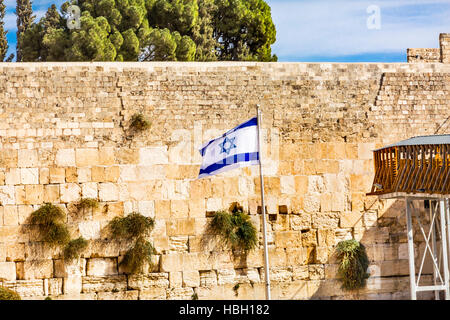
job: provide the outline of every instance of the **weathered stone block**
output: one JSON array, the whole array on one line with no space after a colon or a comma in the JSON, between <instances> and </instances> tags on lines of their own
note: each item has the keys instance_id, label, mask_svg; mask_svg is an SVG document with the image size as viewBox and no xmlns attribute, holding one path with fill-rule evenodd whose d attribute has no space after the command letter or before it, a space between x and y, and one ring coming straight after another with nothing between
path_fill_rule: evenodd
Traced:
<instances>
[{"instance_id":1,"label":"weathered stone block","mask_svg":"<svg viewBox=\"0 0 450 320\"><path fill-rule=\"evenodd\" d=\"M169 272L169 284L170 288L179 287L183 286L182 285L182 272L180 271Z\"/></svg>"},{"instance_id":2,"label":"weathered stone block","mask_svg":"<svg viewBox=\"0 0 450 320\"><path fill-rule=\"evenodd\" d=\"M56 166L63 167L73 167L76 165L75 158L75 150L73 149L60 149L56 151L55 162Z\"/></svg>"},{"instance_id":3,"label":"weathered stone block","mask_svg":"<svg viewBox=\"0 0 450 320\"><path fill-rule=\"evenodd\" d=\"M75 202L79 200L82 194L81 189L78 184L72 183L67 183L65 184L61 184L60 187L60 201L64 203Z\"/></svg>"},{"instance_id":4,"label":"weathered stone block","mask_svg":"<svg viewBox=\"0 0 450 320\"><path fill-rule=\"evenodd\" d=\"M49 168L49 177L50 183L65 183L65 169L63 168L51 167L53 168Z\"/></svg>"},{"instance_id":5,"label":"weathered stone block","mask_svg":"<svg viewBox=\"0 0 450 320\"><path fill-rule=\"evenodd\" d=\"M117 201L119 198L119 192L118 188L115 184L111 183L99 183L98 187L99 191L99 197L101 201Z\"/></svg>"},{"instance_id":6,"label":"weathered stone block","mask_svg":"<svg viewBox=\"0 0 450 320\"><path fill-rule=\"evenodd\" d=\"M89 167L93 166L98 165L99 161L99 156L98 149L88 148L77 148L75 153L76 165L78 167Z\"/></svg>"},{"instance_id":7,"label":"weathered stone block","mask_svg":"<svg viewBox=\"0 0 450 320\"><path fill-rule=\"evenodd\" d=\"M126 291L127 289L127 277L124 275L117 275L115 276L105 276L101 277L97 276L88 276L82 278L82 292L85 293L97 292Z\"/></svg>"},{"instance_id":8,"label":"weathered stone block","mask_svg":"<svg viewBox=\"0 0 450 320\"><path fill-rule=\"evenodd\" d=\"M77 168L75 167L67 167L69 168L65 168L65 178L66 182L74 183L78 182L78 177Z\"/></svg>"},{"instance_id":9,"label":"weathered stone block","mask_svg":"<svg viewBox=\"0 0 450 320\"><path fill-rule=\"evenodd\" d=\"M37 150L33 149L19 149L18 152L18 164L17 162L18 167L37 167L39 166L38 155Z\"/></svg>"},{"instance_id":10,"label":"weathered stone block","mask_svg":"<svg viewBox=\"0 0 450 320\"><path fill-rule=\"evenodd\" d=\"M54 203L58 201L60 196L60 189L59 185L55 185L44 185L44 202L49 203Z\"/></svg>"},{"instance_id":11,"label":"weathered stone block","mask_svg":"<svg viewBox=\"0 0 450 320\"><path fill-rule=\"evenodd\" d=\"M167 164L168 162L168 153L167 146L163 146L159 147L148 147L139 149L139 164L145 165L162 164Z\"/></svg>"},{"instance_id":12,"label":"weathered stone block","mask_svg":"<svg viewBox=\"0 0 450 320\"><path fill-rule=\"evenodd\" d=\"M7 281L11 281L16 280L16 263L12 262L0 262L0 278L6 279Z\"/></svg>"},{"instance_id":13,"label":"weathered stone block","mask_svg":"<svg viewBox=\"0 0 450 320\"><path fill-rule=\"evenodd\" d=\"M5 184L8 185L16 185L21 183L21 179L20 175L21 169L19 168L10 168L5 174Z\"/></svg>"},{"instance_id":14,"label":"weathered stone block","mask_svg":"<svg viewBox=\"0 0 450 320\"><path fill-rule=\"evenodd\" d=\"M139 291L139 300L166 300L167 295L166 293L166 289L161 287L154 287L152 288L145 289Z\"/></svg>"},{"instance_id":15,"label":"weathered stone block","mask_svg":"<svg viewBox=\"0 0 450 320\"><path fill-rule=\"evenodd\" d=\"M91 258L87 260L86 274L89 276L106 276L115 275L118 273L117 264L117 259L115 258Z\"/></svg>"},{"instance_id":16,"label":"weathered stone block","mask_svg":"<svg viewBox=\"0 0 450 320\"><path fill-rule=\"evenodd\" d=\"M27 204L42 204L43 202L44 194L43 189L43 185L25 185L25 198L24 203Z\"/></svg>"}]
</instances>

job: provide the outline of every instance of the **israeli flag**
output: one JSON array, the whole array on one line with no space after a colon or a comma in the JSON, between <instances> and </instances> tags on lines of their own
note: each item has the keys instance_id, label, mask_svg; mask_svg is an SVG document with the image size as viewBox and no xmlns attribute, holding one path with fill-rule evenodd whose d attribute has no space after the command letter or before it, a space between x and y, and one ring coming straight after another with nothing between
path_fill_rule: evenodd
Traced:
<instances>
[{"instance_id":1,"label":"israeli flag","mask_svg":"<svg viewBox=\"0 0 450 320\"><path fill-rule=\"evenodd\" d=\"M259 164L258 135L257 118L255 117L230 130L218 138L214 139L203 145L199 151L203 158L198 178L202 178L210 176L236 168Z\"/></svg>"}]
</instances>

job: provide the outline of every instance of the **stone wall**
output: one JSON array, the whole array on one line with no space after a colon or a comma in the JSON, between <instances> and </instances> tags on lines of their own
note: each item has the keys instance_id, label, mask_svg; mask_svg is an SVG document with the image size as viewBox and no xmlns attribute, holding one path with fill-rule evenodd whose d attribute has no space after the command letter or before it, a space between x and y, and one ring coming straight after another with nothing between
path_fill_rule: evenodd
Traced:
<instances>
[{"instance_id":1,"label":"stone wall","mask_svg":"<svg viewBox=\"0 0 450 320\"><path fill-rule=\"evenodd\" d=\"M439 37L439 42L440 48L407 48L407 62L412 63L417 63L421 62L428 63L435 63L439 62L446 63L450 63L450 33L441 33Z\"/></svg>"},{"instance_id":2,"label":"stone wall","mask_svg":"<svg viewBox=\"0 0 450 320\"><path fill-rule=\"evenodd\" d=\"M441 49L439 48L408 48L407 51L407 61L412 63L413 62L419 62L434 63L441 62Z\"/></svg>"},{"instance_id":3,"label":"stone wall","mask_svg":"<svg viewBox=\"0 0 450 320\"><path fill-rule=\"evenodd\" d=\"M198 146L255 115L255 105L259 103L263 111L263 150L266 194L269 223L269 247L272 294L275 299L409 299L409 283L403 202L383 201L368 196L373 176L372 149L415 135L433 134L450 114L450 64L360 64L250 63L0 63L0 273L1 283L16 290L26 299L41 299L48 295L56 299L190 299L195 292L200 299L264 299L262 235L259 231L260 247L246 256L236 256L207 232L209 212L225 208L237 201L248 210L255 225L261 231L261 216L258 212L260 186L257 166L234 170L208 179L196 180L201 161ZM119 265L127 246L108 239L107 224L113 217L126 215L133 211L155 218L156 224L150 238L157 251L154 268L144 276L126 275ZM65 209L72 238L82 236L89 240L89 246L77 263L64 263L60 250L42 242L27 218L46 201ZM371 264L367 289L355 292L342 291L336 276L335 244L353 237L361 241L367 248ZM130 117L140 111L152 120L151 129L133 136L129 129ZM100 207L77 215L74 205L81 197L98 198ZM449 127L442 126L440 133L449 133ZM237 292L232 288L240 282Z\"/></svg>"}]
</instances>

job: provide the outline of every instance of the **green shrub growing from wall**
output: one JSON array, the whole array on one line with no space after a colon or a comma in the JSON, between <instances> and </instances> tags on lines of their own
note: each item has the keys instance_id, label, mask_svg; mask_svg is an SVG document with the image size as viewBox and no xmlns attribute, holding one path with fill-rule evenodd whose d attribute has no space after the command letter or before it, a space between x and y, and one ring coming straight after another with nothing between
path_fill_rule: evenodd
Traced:
<instances>
[{"instance_id":1,"label":"green shrub growing from wall","mask_svg":"<svg viewBox=\"0 0 450 320\"><path fill-rule=\"evenodd\" d=\"M84 237L79 237L79 238L72 240L65 246L64 251L64 259L69 261L80 258L81 253L88 245L88 241L83 238Z\"/></svg>"},{"instance_id":2,"label":"green shrub growing from wall","mask_svg":"<svg viewBox=\"0 0 450 320\"><path fill-rule=\"evenodd\" d=\"M63 245L67 244L69 242L70 238L69 232L67 227L65 224L65 215L61 208L58 207L49 203L45 204L31 214L30 223L38 226L40 234L42 240L52 246Z\"/></svg>"},{"instance_id":3,"label":"green shrub growing from wall","mask_svg":"<svg viewBox=\"0 0 450 320\"><path fill-rule=\"evenodd\" d=\"M366 286L366 280L369 276L367 269L369 265L369 262L365 248L361 243L354 239L352 240L347 240L339 242L337 246L337 255L339 262L338 274L339 278L342 283L342 288L345 290L352 290L362 288Z\"/></svg>"},{"instance_id":4,"label":"green shrub growing from wall","mask_svg":"<svg viewBox=\"0 0 450 320\"><path fill-rule=\"evenodd\" d=\"M228 211L219 211L214 214L209 226L212 231L223 238L226 242L231 244L233 248L241 249L247 252L255 248L258 244L257 230L252 223L249 215L244 212L242 207L235 203L233 203Z\"/></svg>"},{"instance_id":5,"label":"green shrub growing from wall","mask_svg":"<svg viewBox=\"0 0 450 320\"><path fill-rule=\"evenodd\" d=\"M152 264L152 255L156 253L156 251L151 243L144 238L149 236L154 226L154 221L151 217L146 217L139 213L134 212L125 217L116 217L111 221L109 225L111 232L113 238L118 240L125 239L133 241L133 245L126 253L121 263L130 274L143 272L143 268L146 262L151 266Z\"/></svg>"},{"instance_id":6,"label":"green shrub growing from wall","mask_svg":"<svg viewBox=\"0 0 450 320\"><path fill-rule=\"evenodd\" d=\"M89 198L82 198L79 202L75 204L75 205L78 210L82 210L91 208L94 209L98 207L98 201L97 199Z\"/></svg>"},{"instance_id":7,"label":"green shrub growing from wall","mask_svg":"<svg viewBox=\"0 0 450 320\"><path fill-rule=\"evenodd\" d=\"M7 288L3 287L0 286L0 300L21 300L21 299L20 295L16 292Z\"/></svg>"},{"instance_id":8,"label":"green shrub growing from wall","mask_svg":"<svg viewBox=\"0 0 450 320\"><path fill-rule=\"evenodd\" d=\"M131 130L139 132L142 131L149 129L151 125L150 121L142 114L141 113L137 113L132 116L130 124L130 128Z\"/></svg>"}]
</instances>

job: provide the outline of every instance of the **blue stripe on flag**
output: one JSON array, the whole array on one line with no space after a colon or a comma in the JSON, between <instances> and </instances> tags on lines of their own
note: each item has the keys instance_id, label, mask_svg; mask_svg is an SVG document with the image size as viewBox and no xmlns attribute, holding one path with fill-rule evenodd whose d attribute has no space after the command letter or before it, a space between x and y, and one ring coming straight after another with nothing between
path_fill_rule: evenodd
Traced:
<instances>
[{"instance_id":1,"label":"blue stripe on flag","mask_svg":"<svg viewBox=\"0 0 450 320\"><path fill-rule=\"evenodd\" d=\"M215 141L224 137L240 129L251 126L256 126L257 124L257 118L255 117L230 130L221 136L217 138L212 140L200 150L200 152L203 158L206 149L209 145Z\"/></svg>"},{"instance_id":2,"label":"blue stripe on flag","mask_svg":"<svg viewBox=\"0 0 450 320\"><path fill-rule=\"evenodd\" d=\"M253 152L251 153L246 153L236 154L228 157L216 163L212 164L207 167L203 169L200 169L199 175L204 174L211 174L211 173L220 169L226 166L234 164L240 162L247 162L257 160L259 160L259 152Z\"/></svg>"}]
</instances>

